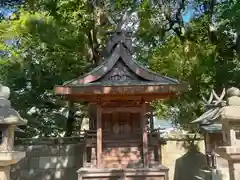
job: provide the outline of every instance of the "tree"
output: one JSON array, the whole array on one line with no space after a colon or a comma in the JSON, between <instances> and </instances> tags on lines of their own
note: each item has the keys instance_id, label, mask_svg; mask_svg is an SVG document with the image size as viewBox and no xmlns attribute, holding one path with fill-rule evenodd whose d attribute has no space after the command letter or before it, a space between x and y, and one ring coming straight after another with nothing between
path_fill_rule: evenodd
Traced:
<instances>
[{"instance_id":1,"label":"tree","mask_svg":"<svg viewBox=\"0 0 240 180\"><path fill-rule=\"evenodd\" d=\"M73 117L73 113L71 109L67 112L67 104L53 95L53 89L56 84L61 84L66 81L77 77L85 73L98 64L105 45L104 33L114 25L108 22L108 18L106 17L107 11L111 9L108 3L103 4L99 3L92 4L87 1L60 1L45 0L45 1L27 2L20 7L18 7L11 17L1 22L0 27L1 34L0 37L0 44L2 51L6 53L0 57L3 65L0 67L1 75L1 81L10 87L12 91L11 99L14 107L20 111L21 115L29 120L26 131L28 136L57 136L66 131L65 135L70 136L74 130L74 123L78 124ZM120 6L124 6L127 4L117 4L115 9L121 11ZM85 115L85 111L83 106L80 118ZM65 108L64 112L61 111L64 106Z\"/></svg>"},{"instance_id":2,"label":"tree","mask_svg":"<svg viewBox=\"0 0 240 180\"><path fill-rule=\"evenodd\" d=\"M29 120L28 126L26 130L28 136L58 136L63 133L68 136L73 135L81 121L82 117L86 115L85 105L76 104L76 109L81 109L80 118L74 116L75 112L67 108L67 103L53 94L54 85L63 83L63 82L80 76L99 64L105 54L106 36L106 31L115 29L124 15L128 21L123 25L134 28L135 58L153 70L188 83L190 87L189 92L184 93L176 99L166 102L156 102L157 112L166 118L170 118L184 127L189 128L189 122L202 113L203 109L201 102L201 96L208 94L211 88L221 91L224 86L231 86L239 84L239 63L238 50L239 38L234 39L236 33L238 38L238 11L234 11L240 4L236 1L227 1L221 2L213 0L200 0L196 1L182 0L157 1L153 0L112 1L108 0L103 1L99 0L90 1L78 0L41 0L39 1L26 1L14 4L14 13L9 18L0 20L0 46L1 50L0 59L1 82L9 86L12 90L11 100L15 108L20 111L21 115ZM190 9L194 10L192 21L184 22L184 14ZM13 5L7 5L10 9Z\"/></svg>"},{"instance_id":3,"label":"tree","mask_svg":"<svg viewBox=\"0 0 240 180\"><path fill-rule=\"evenodd\" d=\"M164 43L155 48L150 63L151 68L154 70L176 78L186 82L190 85L189 91L181 96L177 99L164 105L160 103L157 104L161 114L169 116L173 119L175 123L180 123L182 127L191 128L193 127L188 123L193 120L203 112L203 106L201 102L202 97L210 93L209 90L216 89L219 93L223 87L237 86L239 80L238 75L239 60L235 53L233 36L231 33L231 29L224 29L216 23L223 20L222 19L213 20L213 16L219 16L215 9L217 5L219 10L222 4L215 4L211 1L200 1L197 7L203 7L192 20L191 22L187 23L182 26L183 31L180 37L175 35L171 35L166 39ZM176 108L168 108L173 106Z\"/></svg>"}]
</instances>

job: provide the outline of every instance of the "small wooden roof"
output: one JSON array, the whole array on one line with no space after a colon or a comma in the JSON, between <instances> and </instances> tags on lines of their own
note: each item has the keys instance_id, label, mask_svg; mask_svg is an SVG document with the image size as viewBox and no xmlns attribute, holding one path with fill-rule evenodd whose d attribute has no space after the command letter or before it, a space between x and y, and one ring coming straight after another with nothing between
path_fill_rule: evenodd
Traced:
<instances>
[{"instance_id":1,"label":"small wooden roof","mask_svg":"<svg viewBox=\"0 0 240 180\"><path fill-rule=\"evenodd\" d=\"M186 89L186 86L181 85L178 81L172 78L160 75L145 68L139 65L132 57L132 44L131 40L125 32L116 32L111 38L108 44L108 48L109 55L104 62L90 72L81 77L72 80L64 83L63 85L59 85L55 87L55 91L57 95L62 95L69 98L77 98L88 101L91 101L91 99L96 99L96 96L100 98L122 99L124 97L130 100L136 98L144 98L147 102L155 99L164 98L174 95L183 89Z\"/></svg>"}]
</instances>

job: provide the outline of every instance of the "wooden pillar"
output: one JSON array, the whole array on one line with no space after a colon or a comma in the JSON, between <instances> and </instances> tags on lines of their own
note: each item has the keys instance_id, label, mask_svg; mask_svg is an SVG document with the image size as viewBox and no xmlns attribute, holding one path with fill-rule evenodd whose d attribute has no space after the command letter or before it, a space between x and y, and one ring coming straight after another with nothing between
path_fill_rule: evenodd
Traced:
<instances>
[{"instance_id":1,"label":"wooden pillar","mask_svg":"<svg viewBox=\"0 0 240 180\"><path fill-rule=\"evenodd\" d=\"M98 105L97 108L97 168L101 168L102 164L102 111L101 106Z\"/></svg>"},{"instance_id":2,"label":"wooden pillar","mask_svg":"<svg viewBox=\"0 0 240 180\"><path fill-rule=\"evenodd\" d=\"M152 108L151 107L150 118L150 130L152 131L154 128L154 120Z\"/></svg>"},{"instance_id":3,"label":"wooden pillar","mask_svg":"<svg viewBox=\"0 0 240 180\"><path fill-rule=\"evenodd\" d=\"M142 125L142 132L143 148L143 157L144 167L149 167L149 163L148 148L148 136L147 125L146 110L146 105L144 102L142 105L142 115L141 119Z\"/></svg>"},{"instance_id":4,"label":"wooden pillar","mask_svg":"<svg viewBox=\"0 0 240 180\"><path fill-rule=\"evenodd\" d=\"M160 156L159 151L160 145L156 146L155 145L153 151L154 157L154 161L160 163ZM150 117L149 115L150 123L150 133L153 132L154 128L154 119L153 112L153 108L150 106L149 110L150 108Z\"/></svg>"}]
</instances>

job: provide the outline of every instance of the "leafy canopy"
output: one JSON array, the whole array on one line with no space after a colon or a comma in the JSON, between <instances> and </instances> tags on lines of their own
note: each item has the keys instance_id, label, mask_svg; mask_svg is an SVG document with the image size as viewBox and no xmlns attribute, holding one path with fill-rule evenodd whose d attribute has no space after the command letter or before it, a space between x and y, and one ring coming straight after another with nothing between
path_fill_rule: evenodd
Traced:
<instances>
[{"instance_id":1,"label":"leafy canopy","mask_svg":"<svg viewBox=\"0 0 240 180\"><path fill-rule=\"evenodd\" d=\"M159 1L137 0L128 1L124 0L111 1L107 0L103 1L97 0L92 1L80 0L42 0L38 1L17 1L11 4L7 3L3 4L3 8L13 11L12 16L0 15L0 81L12 89L11 102L24 118L30 120L26 129L27 136L58 136L64 134L68 136L76 135L86 114L86 107L77 103L76 108L80 112L75 114L72 108L69 112L66 102L53 95L54 85L63 83L63 82L80 76L99 64L101 57L105 55L106 31L114 29L126 10L129 21L125 22L126 27L134 29L134 42L136 59L158 73L175 78L190 85L189 91L170 101L160 101L154 103L159 116L170 119L185 128L193 128L188 124L204 111L201 101L201 96L207 96L212 88L221 91L223 87L239 85L239 61L240 43L238 13L240 2L236 1L226 1L222 2L210 0L200 0L196 1L180 0ZM194 11L191 19L186 22L183 17L190 11Z\"/></svg>"}]
</instances>

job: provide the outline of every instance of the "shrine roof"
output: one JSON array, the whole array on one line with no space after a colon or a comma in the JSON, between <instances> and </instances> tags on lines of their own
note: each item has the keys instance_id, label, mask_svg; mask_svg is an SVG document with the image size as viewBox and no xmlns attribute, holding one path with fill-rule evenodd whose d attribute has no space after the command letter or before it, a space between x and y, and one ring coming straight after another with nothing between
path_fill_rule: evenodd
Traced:
<instances>
[{"instance_id":1,"label":"shrine roof","mask_svg":"<svg viewBox=\"0 0 240 180\"><path fill-rule=\"evenodd\" d=\"M176 93L183 90L187 89L186 86L179 83L178 80L165 76L156 73L140 65L134 60L133 61L132 52L131 39L127 37L124 33L117 32L112 38L109 42L108 46L108 50L109 54L101 64L95 68L90 72L80 77L66 82L59 86L56 86L55 90L56 94L62 95L81 94L95 94L120 93L127 93L131 91L132 95L136 90L139 94L141 93L145 94L152 93Z\"/></svg>"},{"instance_id":2,"label":"shrine roof","mask_svg":"<svg viewBox=\"0 0 240 180\"><path fill-rule=\"evenodd\" d=\"M218 124L214 123L213 124L201 126L201 129L206 132L209 133L220 133L222 130L222 124Z\"/></svg>"},{"instance_id":3,"label":"shrine roof","mask_svg":"<svg viewBox=\"0 0 240 180\"><path fill-rule=\"evenodd\" d=\"M147 84L152 82L153 83L160 84L158 83L167 84L179 84L178 80L165 76L163 76L152 71L140 65L134 60L133 61L131 53L126 48L123 44L122 44L118 44L117 46L109 57L101 64L88 73L83 76L73 80L65 82L63 85L66 86L79 86L96 84L101 85L111 85L138 84ZM122 81L101 81L100 79L114 68L118 61L121 61L123 64L123 68L125 67L129 68L130 72L139 77L139 79L126 79Z\"/></svg>"},{"instance_id":4,"label":"shrine roof","mask_svg":"<svg viewBox=\"0 0 240 180\"><path fill-rule=\"evenodd\" d=\"M218 107L210 109L204 113L199 117L195 120L190 123L193 123L206 124L210 124L212 123L218 118L220 109L221 109L221 107Z\"/></svg>"}]
</instances>

